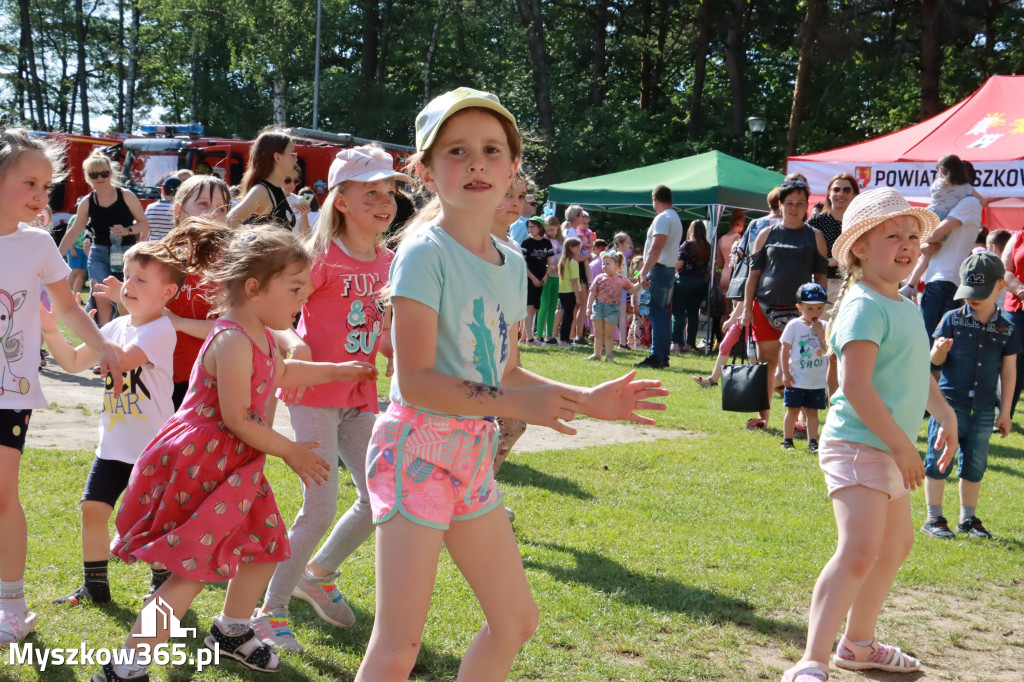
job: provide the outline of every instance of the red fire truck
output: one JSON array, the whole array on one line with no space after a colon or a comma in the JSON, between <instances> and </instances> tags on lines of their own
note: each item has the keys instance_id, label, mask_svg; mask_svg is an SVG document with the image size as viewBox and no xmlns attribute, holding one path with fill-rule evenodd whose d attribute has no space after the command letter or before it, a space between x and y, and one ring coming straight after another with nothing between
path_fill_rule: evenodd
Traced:
<instances>
[{"instance_id":1,"label":"red fire truck","mask_svg":"<svg viewBox=\"0 0 1024 682\"><path fill-rule=\"evenodd\" d=\"M125 139L117 148L123 157L121 184L133 191L143 204L159 199L162 182L171 174L180 169L188 169L198 174L215 174L231 185L240 184L253 142L249 140L203 137L202 125L157 125L141 127L146 137ZM330 165L339 150L373 142L346 134L327 133L304 128L292 128L284 130L295 139L299 165L306 185L322 200L327 192L327 176ZM386 143L377 143L393 156L396 169L404 164L408 155L416 151L411 147Z\"/></svg>"}]
</instances>

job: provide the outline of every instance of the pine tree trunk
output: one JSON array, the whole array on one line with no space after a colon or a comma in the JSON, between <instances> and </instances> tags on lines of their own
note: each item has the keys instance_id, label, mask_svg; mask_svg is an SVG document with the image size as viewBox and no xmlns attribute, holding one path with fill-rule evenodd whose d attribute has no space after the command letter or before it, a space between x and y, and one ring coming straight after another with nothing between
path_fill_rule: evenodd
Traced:
<instances>
[{"instance_id":1,"label":"pine tree trunk","mask_svg":"<svg viewBox=\"0 0 1024 682\"><path fill-rule=\"evenodd\" d=\"M939 31L941 10L938 0L921 0L921 51L920 55L921 111L922 120L930 118L940 113L943 109L939 93L942 53Z\"/></svg>"},{"instance_id":2,"label":"pine tree trunk","mask_svg":"<svg viewBox=\"0 0 1024 682\"><path fill-rule=\"evenodd\" d=\"M434 57L437 47L441 27L444 21L446 10L446 4L445 0L438 0L435 15L435 19L427 52L424 66L423 95L423 103L425 104L430 101L432 97L431 89L431 81L433 62Z\"/></svg>"},{"instance_id":3,"label":"pine tree trunk","mask_svg":"<svg viewBox=\"0 0 1024 682\"><path fill-rule=\"evenodd\" d=\"M592 25L593 59L592 78L590 92L591 105L596 108L603 105L605 94L605 80L607 72L607 54L606 49L608 26L608 0L597 0L592 13Z\"/></svg>"},{"instance_id":4,"label":"pine tree trunk","mask_svg":"<svg viewBox=\"0 0 1024 682\"><path fill-rule=\"evenodd\" d=\"M744 74L745 61L744 44L744 27L746 16L746 0L733 0L729 8L725 56L726 66L729 79L732 98L732 132L737 138L742 138L745 133L745 97Z\"/></svg>"},{"instance_id":5,"label":"pine tree trunk","mask_svg":"<svg viewBox=\"0 0 1024 682\"><path fill-rule=\"evenodd\" d=\"M688 126L688 136L691 140L699 137L702 127L702 102L707 69L707 57L710 50L713 34L717 0L703 0L697 15L697 41L695 46L694 63L694 78Z\"/></svg>"},{"instance_id":6,"label":"pine tree trunk","mask_svg":"<svg viewBox=\"0 0 1024 682\"><path fill-rule=\"evenodd\" d=\"M539 0L517 0L522 25L527 27L535 98L541 128L545 136L548 149L552 149L555 142L555 131L548 79L549 77L543 24ZM542 180L543 184L550 184L557 175L555 160L549 155Z\"/></svg>"},{"instance_id":7,"label":"pine tree trunk","mask_svg":"<svg viewBox=\"0 0 1024 682\"><path fill-rule=\"evenodd\" d=\"M640 0L640 14L641 18L640 29L640 40L641 44L640 59L640 97L639 108L645 112L650 109L653 96L652 91L652 82L653 69L650 42L650 36L652 24L652 17L651 0Z\"/></svg>"},{"instance_id":8,"label":"pine tree trunk","mask_svg":"<svg viewBox=\"0 0 1024 682\"><path fill-rule=\"evenodd\" d=\"M361 74L364 85L369 86L375 78L378 53L378 33L379 15L378 0L362 0L363 20L363 36L361 70Z\"/></svg>"},{"instance_id":9,"label":"pine tree trunk","mask_svg":"<svg viewBox=\"0 0 1024 682\"><path fill-rule=\"evenodd\" d=\"M116 118L117 130L121 132L125 132L124 126L125 102L124 90L125 82L125 21L124 0L118 0L117 4L118 14L118 35L117 68L118 81L117 90L117 114Z\"/></svg>"},{"instance_id":10,"label":"pine tree trunk","mask_svg":"<svg viewBox=\"0 0 1024 682\"><path fill-rule=\"evenodd\" d=\"M129 39L129 49L128 72L126 84L125 111L125 125L124 132L131 133L134 127L135 92L138 73L139 51L139 41L141 17L141 9L139 5L139 0L131 0L131 27Z\"/></svg>"},{"instance_id":11,"label":"pine tree trunk","mask_svg":"<svg viewBox=\"0 0 1024 682\"><path fill-rule=\"evenodd\" d=\"M89 118L88 93L88 76L86 62L86 50L87 24L83 9L83 0L75 0L75 12L77 32L77 50L78 70L77 77L80 99L82 123L82 133L89 136L91 132Z\"/></svg>"},{"instance_id":12,"label":"pine tree trunk","mask_svg":"<svg viewBox=\"0 0 1024 682\"><path fill-rule=\"evenodd\" d=\"M287 120L286 89L286 84L284 80L279 77L275 77L272 83L273 91L273 120L274 124L285 125Z\"/></svg>"},{"instance_id":13,"label":"pine tree trunk","mask_svg":"<svg viewBox=\"0 0 1024 682\"><path fill-rule=\"evenodd\" d=\"M807 8L800 32L800 52L786 143L786 156L790 156L796 153L804 110L806 105L807 92L814 63L814 53L817 34L817 29L824 17L826 8L823 0L807 0Z\"/></svg>"},{"instance_id":14,"label":"pine tree trunk","mask_svg":"<svg viewBox=\"0 0 1024 682\"><path fill-rule=\"evenodd\" d=\"M26 72L26 82L31 107L35 110L34 119L36 127L42 130L47 129L45 110L43 103L42 90L36 67L34 48L34 44L31 27L30 7L29 0L19 0L19 5L21 25L21 45L24 56L24 65Z\"/></svg>"}]
</instances>

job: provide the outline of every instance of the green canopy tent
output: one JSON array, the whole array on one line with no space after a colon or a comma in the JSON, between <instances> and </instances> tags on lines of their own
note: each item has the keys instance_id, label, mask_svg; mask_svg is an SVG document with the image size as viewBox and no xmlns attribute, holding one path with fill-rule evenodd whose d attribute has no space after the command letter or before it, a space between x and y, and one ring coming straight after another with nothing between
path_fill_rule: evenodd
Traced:
<instances>
[{"instance_id":1,"label":"green canopy tent","mask_svg":"<svg viewBox=\"0 0 1024 682\"><path fill-rule=\"evenodd\" d=\"M739 208L748 213L765 214L766 195L784 181L782 175L717 151L702 154L644 167L549 186L549 201L558 204L578 204L584 209L653 217L652 190L659 185L667 185L672 191L674 206L682 216L705 220L710 227L709 234L714 234L724 209ZM713 248L717 250L718 240L713 239ZM711 261L715 262L716 254L713 250ZM709 294L713 284L709 280Z\"/></svg>"},{"instance_id":2,"label":"green canopy tent","mask_svg":"<svg viewBox=\"0 0 1024 682\"><path fill-rule=\"evenodd\" d=\"M674 205L681 214L700 219L712 219L717 225L717 218L725 208L740 208L746 211L765 213L766 194L783 181L782 175L717 151L706 153L640 168L553 185L549 189L549 200L558 204L578 204L586 209L654 217L651 194L654 187L664 184L672 190Z\"/></svg>"}]
</instances>

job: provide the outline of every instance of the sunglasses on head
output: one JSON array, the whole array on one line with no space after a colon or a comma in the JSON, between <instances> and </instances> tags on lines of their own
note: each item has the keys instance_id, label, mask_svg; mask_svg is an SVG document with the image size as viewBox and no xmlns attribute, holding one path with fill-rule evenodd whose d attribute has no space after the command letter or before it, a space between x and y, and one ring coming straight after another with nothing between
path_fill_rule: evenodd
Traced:
<instances>
[{"instance_id":1,"label":"sunglasses on head","mask_svg":"<svg viewBox=\"0 0 1024 682\"><path fill-rule=\"evenodd\" d=\"M782 187L794 187L807 189L807 183L797 180L788 180L783 183Z\"/></svg>"},{"instance_id":2,"label":"sunglasses on head","mask_svg":"<svg viewBox=\"0 0 1024 682\"><path fill-rule=\"evenodd\" d=\"M89 178L94 180L102 178L103 179L109 178L111 173L110 170L102 170L104 171L92 172L88 172Z\"/></svg>"}]
</instances>

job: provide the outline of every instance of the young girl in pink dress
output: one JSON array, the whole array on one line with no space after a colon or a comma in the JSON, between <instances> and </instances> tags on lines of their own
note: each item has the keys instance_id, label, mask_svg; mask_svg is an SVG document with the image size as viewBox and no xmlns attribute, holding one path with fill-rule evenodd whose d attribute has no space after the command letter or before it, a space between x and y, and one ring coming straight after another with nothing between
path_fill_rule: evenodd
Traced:
<instances>
[{"instance_id":1,"label":"young girl in pink dress","mask_svg":"<svg viewBox=\"0 0 1024 682\"><path fill-rule=\"evenodd\" d=\"M114 553L128 563L139 559L173 574L153 595L181 619L206 582L229 581L222 613L215 618L204 644L254 670L273 672L280 668L276 655L255 637L249 619L277 563L288 558L290 548L275 499L263 471L266 453L281 457L307 486L324 482L328 465L312 451L318 443L294 443L264 424L265 403L276 387L290 388L330 381L373 381L377 371L365 363L314 363L280 358L270 331L288 328L308 297L310 257L298 239L279 227L258 227L237 231L212 223L196 221L176 229L168 238L171 249L179 242L190 245L192 259L211 263L206 277L218 285L215 311L222 313L201 348L183 404L137 461L116 520L120 539ZM159 621L155 637L142 637L142 618L137 619L121 656L131 663L107 664L93 682L148 679L146 654L169 637L166 624Z\"/></svg>"}]
</instances>

